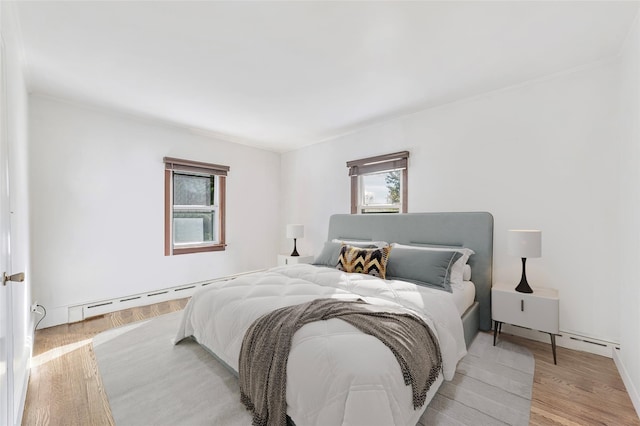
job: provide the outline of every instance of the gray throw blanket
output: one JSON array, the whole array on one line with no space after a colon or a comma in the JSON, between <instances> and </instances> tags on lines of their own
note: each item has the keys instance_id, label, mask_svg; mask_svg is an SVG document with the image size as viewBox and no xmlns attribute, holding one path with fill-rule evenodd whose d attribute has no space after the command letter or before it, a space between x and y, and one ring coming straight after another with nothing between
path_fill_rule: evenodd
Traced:
<instances>
[{"instance_id":1,"label":"gray throw blanket","mask_svg":"<svg viewBox=\"0 0 640 426\"><path fill-rule=\"evenodd\" d=\"M401 367L405 384L412 386L414 410L424 405L427 392L440 373L442 361L439 345L430 328L417 316L406 313L375 312L368 309L363 301L345 301L333 299L318 299L303 304L281 308L260 317L250 326L244 337L239 358L239 380L242 402L253 414L253 426L286 425L286 369L292 338L295 332L307 323L334 318L340 318L362 331L379 339L392 351Z\"/></svg>"}]
</instances>

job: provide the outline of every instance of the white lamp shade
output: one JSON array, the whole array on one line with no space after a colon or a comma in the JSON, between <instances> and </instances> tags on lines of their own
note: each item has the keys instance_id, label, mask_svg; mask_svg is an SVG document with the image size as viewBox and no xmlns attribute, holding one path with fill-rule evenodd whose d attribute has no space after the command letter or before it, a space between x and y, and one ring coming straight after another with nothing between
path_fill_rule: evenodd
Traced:
<instances>
[{"instance_id":1,"label":"white lamp shade","mask_svg":"<svg viewBox=\"0 0 640 426\"><path fill-rule=\"evenodd\" d=\"M300 238L304 237L304 226L300 224L288 224L286 228L286 234L287 238Z\"/></svg>"},{"instance_id":2,"label":"white lamp shade","mask_svg":"<svg viewBox=\"0 0 640 426\"><path fill-rule=\"evenodd\" d=\"M541 257L541 231L537 230L508 230L508 253L513 256L524 258L534 258Z\"/></svg>"}]
</instances>

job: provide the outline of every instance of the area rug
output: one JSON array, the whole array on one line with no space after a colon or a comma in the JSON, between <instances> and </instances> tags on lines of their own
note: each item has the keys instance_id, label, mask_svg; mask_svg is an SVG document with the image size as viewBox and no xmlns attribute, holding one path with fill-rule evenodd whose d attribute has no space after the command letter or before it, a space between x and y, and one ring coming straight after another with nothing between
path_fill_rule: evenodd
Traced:
<instances>
[{"instance_id":1,"label":"area rug","mask_svg":"<svg viewBox=\"0 0 640 426\"><path fill-rule=\"evenodd\" d=\"M172 340L176 333L181 311L100 333L93 340L94 350L115 423L119 426L160 425L251 425L251 417L240 402L237 378L207 351L195 342L186 341L174 347ZM451 382L444 382L420 420L420 425L528 425L534 366L534 359L528 349L503 341L492 347L492 335L480 332L468 350L468 355L460 361L455 377Z\"/></svg>"},{"instance_id":2,"label":"area rug","mask_svg":"<svg viewBox=\"0 0 640 426\"><path fill-rule=\"evenodd\" d=\"M420 420L422 426L433 425L528 425L529 421L535 361L530 351L525 348L500 339L494 348L493 343L493 335L486 333L478 333L468 350L468 354L459 362L453 381L444 382L432 400Z\"/></svg>"}]
</instances>

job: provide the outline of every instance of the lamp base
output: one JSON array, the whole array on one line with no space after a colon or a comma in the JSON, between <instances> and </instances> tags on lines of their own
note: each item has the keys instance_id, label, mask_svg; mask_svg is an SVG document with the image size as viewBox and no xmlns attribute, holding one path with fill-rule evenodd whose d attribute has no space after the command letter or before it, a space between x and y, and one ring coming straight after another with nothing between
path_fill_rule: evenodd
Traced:
<instances>
[{"instance_id":1,"label":"lamp base","mask_svg":"<svg viewBox=\"0 0 640 426\"><path fill-rule=\"evenodd\" d=\"M515 289L517 291L523 293L533 293L533 291L529 285L526 281L521 281Z\"/></svg>"},{"instance_id":2,"label":"lamp base","mask_svg":"<svg viewBox=\"0 0 640 426\"><path fill-rule=\"evenodd\" d=\"M521 280L517 287L516 286L515 290L522 293L533 293L533 291L529 285L527 281L526 274L526 267L525 269L526 262L526 258L522 258L522 275Z\"/></svg>"},{"instance_id":3,"label":"lamp base","mask_svg":"<svg viewBox=\"0 0 640 426\"><path fill-rule=\"evenodd\" d=\"M297 257L295 256L300 256L298 252L297 253L296 242L296 238L294 238L294 247L293 251L290 256Z\"/></svg>"}]
</instances>

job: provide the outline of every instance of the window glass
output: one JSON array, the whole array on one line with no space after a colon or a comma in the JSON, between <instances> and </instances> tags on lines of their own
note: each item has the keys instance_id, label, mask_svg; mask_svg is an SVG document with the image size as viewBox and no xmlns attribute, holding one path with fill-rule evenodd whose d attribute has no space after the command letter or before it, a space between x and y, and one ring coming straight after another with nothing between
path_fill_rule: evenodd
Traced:
<instances>
[{"instance_id":1,"label":"window glass","mask_svg":"<svg viewBox=\"0 0 640 426\"><path fill-rule=\"evenodd\" d=\"M174 208L174 217L173 222L174 236L174 244L190 244L206 242L213 242L217 241L215 233L215 212L211 211L181 211Z\"/></svg>"},{"instance_id":2,"label":"window glass","mask_svg":"<svg viewBox=\"0 0 640 426\"><path fill-rule=\"evenodd\" d=\"M396 213L401 211L401 170L394 170L392 171L362 175L360 189L361 193L360 208L360 213Z\"/></svg>"},{"instance_id":3,"label":"window glass","mask_svg":"<svg viewBox=\"0 0 640 426\"><path fill-rule=\"evenodd\" d=\"M213 204L215 183L214 176L202 176L174 173L174 205L190 205L209 206Z\"/></svg>"}]
</instances>

